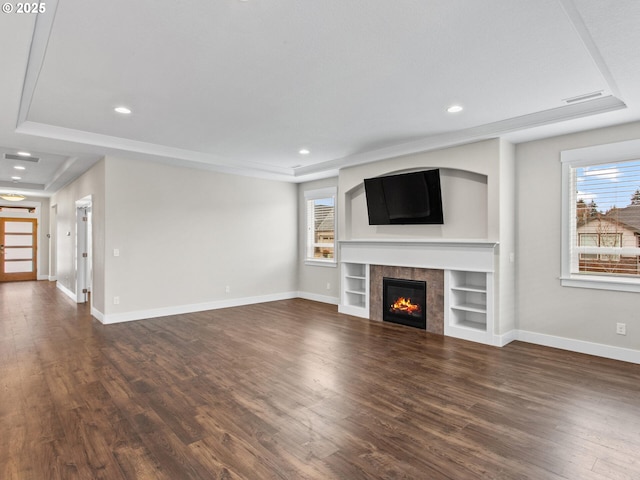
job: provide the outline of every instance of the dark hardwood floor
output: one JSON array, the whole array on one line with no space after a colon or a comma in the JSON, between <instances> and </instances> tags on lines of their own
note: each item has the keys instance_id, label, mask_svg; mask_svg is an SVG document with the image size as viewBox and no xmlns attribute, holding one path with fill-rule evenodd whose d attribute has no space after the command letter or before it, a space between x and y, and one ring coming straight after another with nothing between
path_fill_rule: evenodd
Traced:
<instances>
[{"instance_id":1,"label":"dark hardwood floor","mask_svg":"<svg viewBox=\"0 0 640 480\"><path fill-rule=\"evenodd\" d=\"M640 479L640 366L516 342L500 349L435 335L406 327L367 321L338 314L335 307L298 299L106 326L92 319L86 306L76 306L48 282L0 283L0 479L347 479Z\"/></svg>"}]
</instances>

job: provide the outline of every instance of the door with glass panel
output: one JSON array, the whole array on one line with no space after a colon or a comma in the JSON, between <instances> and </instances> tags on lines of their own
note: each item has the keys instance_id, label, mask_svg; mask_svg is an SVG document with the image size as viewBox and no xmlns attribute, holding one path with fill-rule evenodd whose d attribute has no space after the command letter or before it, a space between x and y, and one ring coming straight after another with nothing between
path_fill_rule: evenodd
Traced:
<instances>
[{"instance_id":1,"label":"door with glass panel","mask_svg":"<svg viewBox=\"0 0 640 480\"><path fill-rule=\"evenodd\" d=\"M36 262L37 254L37 224L35 219L0 218L0 281L13 281L36 280L37 276L37 267Z\"/></svg>"}]
</instances>

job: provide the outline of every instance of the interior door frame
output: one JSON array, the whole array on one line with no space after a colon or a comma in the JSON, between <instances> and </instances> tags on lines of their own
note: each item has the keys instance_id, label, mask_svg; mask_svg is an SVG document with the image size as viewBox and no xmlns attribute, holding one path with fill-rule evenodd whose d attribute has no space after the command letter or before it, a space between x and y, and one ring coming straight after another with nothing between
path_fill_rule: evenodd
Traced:
<instances>
[{"instance_id":1,"label":"interior door frame","mask_svg":"<svg viewBox=\"0 0 640 480\"><path fill-rule=\"evenodd\" d=\"M90 245L92 237L91 226L91 220L92 196L90 195L75 202L76 204L76 243L75 247L76 265L76 303L85 303L92 297L87 293L91 292L92 284L92 245Z\"/></svg>"},{"instance_id":2,"label":"interior door frame","mask_svg":"<svg viewBox=\"0 0 640 480\"><path fill-rule=\"evenodd\" d=\"M57 281L57 204L50 206L49 233L46 235L49 240L49 270L48 281Z\"/></svg>"}]
</instances>

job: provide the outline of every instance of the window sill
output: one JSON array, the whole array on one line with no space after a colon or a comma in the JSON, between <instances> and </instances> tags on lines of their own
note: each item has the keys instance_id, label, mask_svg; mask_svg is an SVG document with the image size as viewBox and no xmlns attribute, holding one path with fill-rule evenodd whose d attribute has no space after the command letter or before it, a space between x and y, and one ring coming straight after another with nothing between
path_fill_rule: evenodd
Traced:
<instances>
[{"instance_id":1,"label":"window sill","mask_svg":"<svg viewBox=\"0 0 640 480\"><path fill-rule=\"evenodd\" d=\"M315 260L305 259L304 264L310 266L314 266L333 267L337 267L337 263L334 259L328 260Z\"/></svg>"},{"instance_id":2,"label":"window sill","mask_svg":"<svg viewBox=\"0 0 640 480\"><path fill-rule=\"evenodd\" d=\"M560 277L561 285L565 287L570 287L594 289L629 292L640 292L640 280L632 279L615 278L602 276L573 275L568 277Z\"/></svg>"}]
</instances>

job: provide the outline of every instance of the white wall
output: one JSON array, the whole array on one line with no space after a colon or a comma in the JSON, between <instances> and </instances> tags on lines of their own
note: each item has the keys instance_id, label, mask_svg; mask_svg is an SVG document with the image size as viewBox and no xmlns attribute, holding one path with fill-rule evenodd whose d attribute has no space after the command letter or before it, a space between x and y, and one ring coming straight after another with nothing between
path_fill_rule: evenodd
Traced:
<instances>
[{"instance_id":1,"label":"white wall","mask_svg":"<svg viewBox=\"0 0 640 480\"><path fill-rule=\"evenodd\" d=\"M521 331L630 349L640 350L640 296L635 293L564 287L560 286L561 218L561 175L560 152L565 150L640 138L640 122L620 126L583 132L520 144L516 148L517 231L516 236L517 261L516 274L517 295L516 302L518 327ZM620 336L615 333L615 322L627 323L627 336ZM538 338L534 335L531 339L545 341L543 337Z\"/></svg>"},{"instance_id":2,"label":"white wall","mask_svg":"<svg viewBox=\"0 0 640 480\"><path fill-rule=\"evenodd\" d=\"M337 304L339 299L339 268L334 266L306 265L304 261L306 253L306 205L304 195L305 191L330 187L338 187L338 177L298 184L298 222L299 226L298 249L298 291L301 297L325 302ZM336 239L340 238L339 230L336 235ZM339 194L336 201L340 202Z\"/></svg>"},{"instance_id":3,"label":"white wall","mask_svg":"<svg viewBox=\"0 0 640 480\"><path fill-rule=\"evenodd\" d=\"M280 296L292 296L297 289L297 186L293 184L250 178L112 157L106 159L106 238L105 294L107 299L103 313L107 322L126 320L215 307L217 302L242 303L242 299L268 299ZM113 256L114 248L119 250L119 257ZM119 304L114 304L113 297L119 297Z\"/></svg>"}]
</instances>

